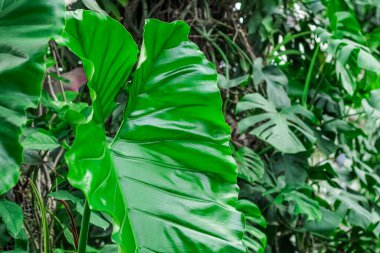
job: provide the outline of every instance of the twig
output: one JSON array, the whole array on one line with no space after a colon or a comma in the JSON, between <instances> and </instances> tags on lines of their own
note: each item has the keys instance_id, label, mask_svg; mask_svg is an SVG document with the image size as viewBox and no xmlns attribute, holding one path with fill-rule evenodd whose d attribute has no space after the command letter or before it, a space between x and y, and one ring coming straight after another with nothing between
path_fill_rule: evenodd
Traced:
<instances>
[{"instance_id":1,"label":"twig","mask_svg":"<svg viewBox=\"0 0 380 253\"><path fill-rule=\"evenodd\" d=\"M59 70L58 59L58 55L56 51L57 49L54 42L52 42L50 43L52 51L52 52L55 62L55 66L57 75L60 77L61 77ZM62 93L63 99L65 102L67 101L63 85L62 81L59 78L59 85Z\"/></svg>"},{"instance_id":2,"label":"twig","mask_svg":"<svg viewBox=\"0 0 380 253\"><path fill-rule=\"evenodd\" d=\"M56 96L53 88L51 79L50 75L47 75L48 83L50 94L52 97L54 101L58 101L58 100L57 96Z\"/></svg>"}]
</instances>

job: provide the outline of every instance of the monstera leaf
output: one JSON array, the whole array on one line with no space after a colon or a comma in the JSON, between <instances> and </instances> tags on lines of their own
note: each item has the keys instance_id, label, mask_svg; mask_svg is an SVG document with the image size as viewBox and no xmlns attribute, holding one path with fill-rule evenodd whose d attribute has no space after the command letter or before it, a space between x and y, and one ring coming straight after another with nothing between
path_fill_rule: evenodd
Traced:
<instances>
[{"instance_id":1,"label":"monstera leaf","mask_svg":"<svg viewBox=\"0 0 380 253\"><path fill-rule=\"evenodd\" d=\"M15 185L18 179L20 173L19 166L22 161L22 147L20 143L21 127L26 121L26 117L25 112L27 108L36 107L41 91L45 68L44 57L46 52L49 39L58 35L62 32L64 21L64 1L44 0L9 0L7 1L1 1L0 8L0 86L1 90L0 97L0 120L1 124L0 131L0 194L5 192Z\"/></svg>"},{"instance_id":2,"label":"monstera leaf","mask_svg":"<svg viewBox=\"0 0 380 253\"><path fill-rule=\"evenodd\" d=\"M266 91L268 95L268 99L277 107L285 107L290 106L290 100L287 93L286 89L288 85L288 78L278 67L269 65L270 66L264 66L262 58L257 58L254 62L253 79L254 83L257 89L259 84L265 82L266 86Z\"/></svg>"},{"instance_id":3,"label":"monstera leaf","mask_svg":"<svg viewBox=\"0 0 380 253\"><path fill-rule=\"evenodd\" d=\"M378 75L380 74L380 62L371 54L370 50L362 40L349 40L357 38L350 33L343 30L339 33L335 32L331 33L319 27L316 32L322 42L328 44L327 52L335 58L335 66L337 78L341 82L344 89L351 95L355 93L357 83L359 79L358 74L363 70L375 73ZM350 13L340 13L340 16L350 16ZM340 38L344 35L350 38ZM362 37L359 32L356 36ZM343 26L340 22L339 25Z\"/></svg>"},{"instance_id":4,"label":"monstera leaf","mask_svg":"<svg viewBox=\"0 0 380 253\"><path fill-rule=\"evenodd\" d=\"M243 212L246 216L247 221L245 234L243 240L244 243L249 250L249 252L256 253L264 253L267 243L267 238L265 233L260 230L257 226L261 226L262 228L266 228L267 224L265 219L262 215L260 209L252 202L246 199L240 199L238 202L237 209Z\"/></svg>"},{"instance_id":5,"label":"monstera leaf","mask_svg":"<svg viewBox=\"0 0 380 253\"><path fill-rule=\"evenodd\" d=\"M221 98L216 82L216 71L197 46L188 40L189 27L183 22L164 23L157 20L147 20L144 31L142 50L137 68L133 75L133 82L128 88L129 95L123 122L116 137L108 144L103 123L111 109L116 93L124 84L135 61L137 49L128 32L110 18L88 11L67 14L67 25L63 43L82 58L86 72L89 76L89 84L92 94L93 117L90 121L77 127L75 140L70 151L65 156L70 169L68 177L72 185L83 191L92 209L107 212L113 217L115 232L113 238L121 247L122 252L176 252L246 252L242 240L244 228L244 216L235 209L237 198L237 170L229 147L230 129L223 120ZM94 43L94 37L107 40L107 46L101 47L101 43ZM80 41L75 38L85 39Z\"/></svg>"},{"instance_id":6,"label":"monstera leaf","mask_svg":"<svg viewBox=\"0 0 380 253\"><path fill-rule=\"evenodd\" d=\"M260 139L270 144L283 153L296 153L305 151L305 147L296 135L295 131L299 132L307 138L311 143L315 142L315 138L312 131L296 114L300 114L310 119L312 119L310 112L297 107L290 107L277 111L274 105L259 94L255 93L246 95L241 99L237 105L236 110L237 113L245 111L260 109L264 112L249 116L241 120L238 124L239 129L243 132L251 128L250 134L257 136Z\"/></svg>"},{"instance_id":7,"label":"monstera leaf","mask_svg":"<svg viewBox=\"0 0 380 253\"><path fill-rule=\"evenodd\" d=\"M265 169L264 168L264 163L261 159L259 155L249 148L247 147L242 147L238 149L233 154L238 166L238 177L241 179L245 180L250 183L253 183L261 178L264 174Z\"/></svg>"}]
</instances>

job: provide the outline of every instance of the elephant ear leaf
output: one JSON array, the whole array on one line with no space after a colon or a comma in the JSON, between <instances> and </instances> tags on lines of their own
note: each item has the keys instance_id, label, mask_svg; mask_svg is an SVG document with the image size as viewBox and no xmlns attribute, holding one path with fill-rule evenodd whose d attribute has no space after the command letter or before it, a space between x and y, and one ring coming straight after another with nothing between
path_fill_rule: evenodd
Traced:
<instances>
[{"instance_id":1,"label":"elephant ear leaf","mask_svg":"<svg viewBox=\"0 0 380 253\"><path fill-rule=\"evenodd\" d=\"M70 168L69 180L72 184L84 192L92 209L107 212L113 217L115 231L113 238L121 247L122 252L162 252L169 253L192 252L247 252L242 242L244 227L244 217L236 208L238 188L236 183L237 179L237 171L229 146L230 131L223 118L221 97L216 83L216 73L214 68L197 46L188 40L189 27L183 22L166 23L151 19L147 21L144 29L142 50L137 68L133 75L133 83L128 87L129 95L123 122L117 135L108 147L103 124L94 120L77 127L76 138L71 149L65 156ZM101 76L110 66L103 64L101 69L95 69ZM109 50L117 40L106 48L102 48L99 53ZM104 91L97 91L97 99L101 100ZM93 25L99 27L104 20ZM81 22L77 20L79 27Z\"/></svg>"},{"instance_id":2,"label":"elephant ear leaf","mask_svg":"<svg viewBox=\"0 0 380 253\"><path fill-rule=\"evenodd\" d=\"M25 112L27 108L36 107L40 96L45 68L44 56L47 51L48 41L52 38L61 34L64 24L64 1L28 0L11 0L2 2L0 9L0 35L1 39L0 44L0 119L1 123L0 132L0 195L8 190L16 184L20 173L19 166L22 161L22 147L20 143L21 127L26 121L26 116Z\"/></svg>"}]
</instances>

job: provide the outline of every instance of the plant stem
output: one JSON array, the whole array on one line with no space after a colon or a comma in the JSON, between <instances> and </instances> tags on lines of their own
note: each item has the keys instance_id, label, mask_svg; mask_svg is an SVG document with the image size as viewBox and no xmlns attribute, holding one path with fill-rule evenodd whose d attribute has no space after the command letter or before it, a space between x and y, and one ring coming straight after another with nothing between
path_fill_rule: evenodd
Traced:
<instances>
[{"instance_id":1,"label":"plant stem","mask_svg":"<svg viewBox=\"0 0 380 253\"><path fill-rule=\"evenodd\" d=\"M91 212L90 208L86 199L82 220L80 233L79 240L78 253L85 253L87 244L89 229L89 224Z\"/></svg>"},{"instance_id":2,"label":"plant stem","mask_svg":"<svg viewBox=\"0 0 380 253\"><path fill-rule=\"evenodd\" d=\"M330 123L337 120L342 119L353 116L359 115L365 113L365 111L359 111L361 112L357 112L352 114L347 114L339 117L333 118L329 120L323 122L321 125L326 125L324 124Z\"/></svg>"},{"instance_id":3,"label":"plant stem","mask_svg":"<svg viewBox=\"0 0 380 253\"><path fill-rule=\"evenodd\" d=\"M55 61L56 72L59 77L61 77L59 70L58 59L58 55L59 55L57 51L56 45L54 41L52 41L50 45L51 45L52 53L53 56ZM60 89L61 90L64 102L68 102L67 101L66 97L65 92L62 81L60 79L58 80Z\"/></svg>"},{"instance_id":4,"label":"plant stem","mask_svg":"<svg viewBox=\"0 0 380 253\"><path fill-rule=\"evenodd\" d=\"M302 105L305 107L307 107L307 99L309 91L311 79L313 71L313 70L316 60L319 50L320 46L319 42L316 46L308 71L306 80L303 94L302 99Z\"/></svg>"},{"instance_id":5,"label":"plant stem","mask_svg":"<svg viewBox=\"0 0 380 253\"><path fill-rule=\"evenodd\" d=\"M41 217L43 233L43 241L44 247L43 252L49 253L50 251L50 233L48 224L47 219L46 209L45 208L44 203L40 194L37 188L31 179L29 179L32 191L36 198L38 207L41 213Z\"/></svg>"}]
</instances>

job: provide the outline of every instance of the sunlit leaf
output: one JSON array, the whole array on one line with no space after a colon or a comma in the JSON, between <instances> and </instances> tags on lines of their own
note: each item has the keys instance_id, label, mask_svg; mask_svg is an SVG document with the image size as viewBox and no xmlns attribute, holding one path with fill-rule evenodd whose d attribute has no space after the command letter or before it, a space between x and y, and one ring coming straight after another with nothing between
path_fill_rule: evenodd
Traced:
<instances>
[{"instance_id":1,"label":"sunlit leaf","mask_svg":"<svg viewBox=\"0 0 380 253\"><path fill-rule=\"evenodd\" d=\"M143 47L137 68L133 75L132 85L128 87L129 97L127 106L124 113L124 120L117 135L109 148L106 138L103 121L113 107L106 107L115 99L106 90L115 90L120 84L113 79L103 83L103 77L112 76L109 70L114 71L115 64L120 64L118 72L125 80L134 63L121 57L133 57L134 42L115 40L106 47L98 46L85 57L81 52L89 52L87 47L91 43L81 43L75 40L79 36L93 42L96 36L113 38L109 31L114 31L115 22L98 14L87 12L78 12L68 16L66 32L66 44L83 59L87 75L91 74L88 85L94 91L92 95L94 114L91 121L77 127L75 140L71 149L65 156L70 168L69 179L71 184L84 192L92 209L107 212L113 217L115 232L113 238L121 247L124 252L147 251L164 252L246 252L241 240L244 229L242 214L234 209L237 201L236 168L229 146L229 129L222 116L222 106L219 91L216 84L216 73L214 67L205 57L195 44L188 41L189 27L183 22L165 23L154 20L148 20L145 26ZM114 63L111 53L115 47L118 51L125 50L125 55L119 53L118 62ZM103 68L96 68L96 59L101 59ZM93 27L94 31L89 31L88 27ZM109 109L104 112L104 107Z\"/></svg>"}]
</instances>

